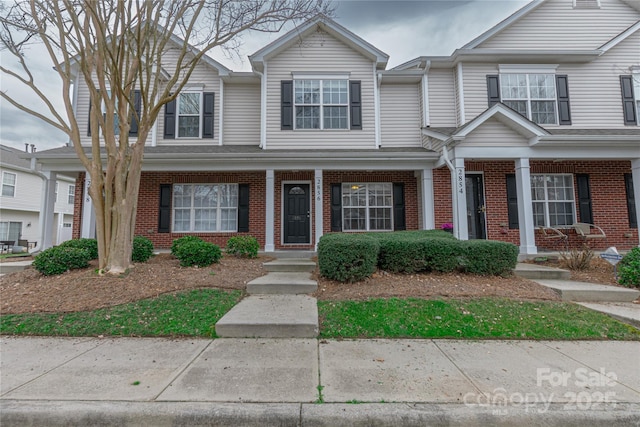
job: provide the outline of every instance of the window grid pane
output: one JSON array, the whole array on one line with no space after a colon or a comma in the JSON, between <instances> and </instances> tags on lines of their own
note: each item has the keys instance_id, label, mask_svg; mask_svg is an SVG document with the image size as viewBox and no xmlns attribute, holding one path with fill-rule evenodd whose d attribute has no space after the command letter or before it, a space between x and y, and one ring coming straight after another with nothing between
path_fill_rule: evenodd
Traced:
<instances>
[{"instance_id":1,"label":"window grid pane","mask_svg":"<svg viewBox=\"0 0 640 427\"><path fill-rule=\"evenodd\" d=\"M173 232L186 232L193 231L204 232L237 231L238 184L181 184L173 186Z\"/></svg>"},{"instance_id":2,"label":"window grid pane","mask_svg":"<svg viewBox=\"0 0 640 427\"><path fill-rule=\"evenodd\" d=\"M200 138L200 133L201 93L181 93L178 98L178 118L177 122L178 130L178 137L193 138Z\"/></svg>"},{"instance_id":3,"label":"window grid pane","mask_svg":"<svg viewBox=\"0 0 640 427\"><path fill-rule=\"evenodd\" d=\"M533 205L534 226L539 227L559 227L572 225L575 220L575 210L573 180L572 175L564 174L551 174L549 175L531 175L531 186Z\"/></svg>"},{"instance_id":4,"label":"window grid pane","mask_svg":"<svg viewBox=\"0 0 640 427\"><path fill-rule=\"evenodd\" d=\"M392 219L392 183L372 183L360 184L344 183L342 186L343 222L343 231L370 231L393 230Z\"/></svg>"},{"instance_id":5,"label":"window grid pane","mask_svg":"<svg viewBox=\"0 0 640 427\"><path fill-rule=\"evenodd\" d=\"M534 122L540 124L557 124L557 106L555 80L555 75L551 74L500 74L501 95L501 99L503 103Z\"/></svg>"},{"instance_id":6,"label":"window grid pane","mask_svg":"<svg viewBox=\"0 0 640 427\"><path fill-rule=\"evenodd\" d=\"M348 129L348 80L294 80L295 129Z\"/></svg>"}]
</instances>

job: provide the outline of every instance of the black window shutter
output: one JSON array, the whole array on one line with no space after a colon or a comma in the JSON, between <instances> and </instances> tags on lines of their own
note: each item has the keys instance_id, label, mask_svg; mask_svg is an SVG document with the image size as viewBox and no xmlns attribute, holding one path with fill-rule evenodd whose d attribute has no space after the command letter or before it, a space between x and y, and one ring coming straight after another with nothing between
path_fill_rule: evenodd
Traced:
<instances>
[{"instance_id":1,"label":"black window shutter","mask_svg":"<svg viewBox=\"0 0 640 427\"><path fill-rule=\"evenodd\" d=\"M202 138L214 138L214 102L215 94L212 92L205 92L203 95L204 99L203 100L204 109L203 107L203 121Z\"/></svg>"},{"instance_id":2,"label":"black window shutter","mask_svg":"<svg viewBox=\"0 0 640 427\"><path fill-rule=\"evenodd\" d=\"M281 82L281 130L293 130L293 80L286 80Z\"/></svg>"},{"instance_id":3,"label":"black window shutter","mask_svg":"<svg viewBox=\"0 0 640 427\"><path fill-rule=\"evenodd\" d=\"M571 125L570 103L569 99L568 82L568 75L556 75L556 86L558 106L559 125Z\"/></svg>"},{"instance_id":4,"label":"black window shutter","mask_svg":"<svg viewBox=\"0 0 640 427\"><path fill-rule=\"evenodd\" d=\"M133 93L133 100L134 108L135 112L132 112L131 117L129 133L129 136L138 136L138 121L141 111L141 94L140 90L135 90Z\"/></svg>"},{"instance_id":5,"label":"black window shutter","mask_svg":"<svg viewBox=\"0 0 640 427\"><path fill-rule=\"evenodd\" d=\"M175 99L165 104L164 130L164 139L175 139L176 115L176 101Z\"/></svg>"},{"instance_id":6,"label":"black window shutter","mask_svg":"<svg viewBox=\"0 0 640 427\"><path fill-rule=\"evenodd\" d=\"M588 174L576 174L577 189L578 197L578 201L580 216L580 222L592 224L593 222L591 197L590 193L589 176Z\"/></svg>"},{"instance_id":7,"label":"black window shutter","mask_svg":"<svg viewBox=\"0 0 640 427\"><path fill-rule=\"evenodd\" d=\"M516 178L514 174L507 174L506 177L507 202L508 208L508 223L510 229L519 229L518 207L517 192Z\"/></svg>"},{"instance_id":8,"label":"black window shutter","mask_svg":"<svg viewBox=\"0 0 640 427\"><path fill-rule=\"evenodd\" d=\"M341 184L339 183L337 184L331 184L331 231L337 232L342 231L342 205Z\"/></svg>"},{"instance_id":9,"label":"black window shutter","mask_svg":"<svg viewBox=\"0 0 640 427\"><path fill-rule=\"evenodd\" d=\"M404 183L393 183L393 209L394 231L406 230L405 202L404 191Z\"/></svg>"},{"instance_id":10,"label":"black window shutter","mask_svg":"<svg viewBox=\"0 0 640 427\"><path fill-rule=\"evenodd\" d=\"M172 184L160 184L160 193L158 223L158 233L169 233L171 228L171 200Z\"/></svg>"},{"instance_id":11,"label":"black window shutter","mask_svg":"<svg viewBox=\"0 0 640 427\"><path fill-rule=\"evenodd\" d=\"M351 130L362 130L362 115L361 92L361 81L357 80L349 81L350 103Z\"/></svg>"},{"instance_id":12,"label":"black window shutter","mask_svg":"<svg viewBox=\"0 0 640 427\"><path fill-rule=\"evenodd\" d=\"M486 78L487 82L487 86L488 106L491 107L497 103L501 102L500 92L499 75L487 75Z\"/></svg>"},{"instance_id":13,"label":"black window shutter","mask_svg":"<svg viewBox=\"0 0 640 427\"><path fill-rule=\"evenodd\" d=\"M622 97L624 120L624 125L637 125L636 116L635 103L633 87L633 77L629 75L622 75L620 77Z\"/></svg>"},{"instance_id":14,"label":"black window shutter","mask_svg":"<svg viewBox=\"0 0 640 427\"><path fill-rule=\"evenodd\" d=\"M632 177L632 174L624 174L625 182L625 186L626 190L627 202L629 221L629 228L638 228L637 216L636 211L635 200L635 196Z\"/></svg>"},{"instance_id":15,"label":"black window shutter","mask_svg":"<svg viewBox=\"0 0 640 427\"><path fill-rule=\"evenodd\" d=\"M238 211L238 232L249 232L249 184L239 184Z\"/></svg>"}]
</instances>

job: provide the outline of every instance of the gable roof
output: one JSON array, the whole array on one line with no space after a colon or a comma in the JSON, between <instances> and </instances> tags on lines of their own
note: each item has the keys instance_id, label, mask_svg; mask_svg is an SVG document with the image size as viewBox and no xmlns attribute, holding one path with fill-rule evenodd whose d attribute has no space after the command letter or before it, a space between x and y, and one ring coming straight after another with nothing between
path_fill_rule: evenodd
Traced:
<instances>
[{"instance_id":1,"label":"gable roof","mask_svg":"<svg viewBox=\"0 0 640 427\"><path fill-rule=\"evenodd\" d=\"M341 41L353 49L375 62L378 69L384 69L386 66L390 55L388 55L340 25L325 15L320 14L285 34L248 57L253 68L259 71L263 69L264 61L276 55L310 34L319 28Z\"/></svg>"},{"instance_id":2,"label":"gable roof","mask_svg":"<svg viewBox=\"0 0 640 427\"><path fill-rule=\"evenodd\" d=\"M29 153L4 145L0 145L0 165L7 167L15 167L19 169L24 169L29 170L31 162L21 156Z\"/></svg>"}]
</instances>

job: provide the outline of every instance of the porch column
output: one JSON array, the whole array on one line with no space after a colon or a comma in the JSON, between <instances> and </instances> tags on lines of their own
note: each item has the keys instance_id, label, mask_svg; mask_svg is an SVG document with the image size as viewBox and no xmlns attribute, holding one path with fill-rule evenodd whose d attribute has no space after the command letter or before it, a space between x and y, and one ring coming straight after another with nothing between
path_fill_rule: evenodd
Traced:
<instances>
[{"instance_id":1,"label":"porch column","mask_svg":"<svg viewBox=\"0 0 640 427\"><path fill-rule=\"evenodd\" d=\"M422 208L422 228L425 230L434 229L435 227L434 195L433 180L433 168L426 168L420 171Z\"/></svg>"},{"instance_id":2,"label":"porch column","mask_svg":"<svg viewBox=\"0 0 640 427\"><path fill-rule=\"evenodd\" d=\"M271 252L275 251L274 238L274 231L275 223L274 219L275 201L275 185L274 170L270 169L266 171L266 184L265 205L266 209L265 216L265 252Z\"/></svg>"},{"instance_id":3,"label":"porch column","mask_svg":"<svg viewBox=\"0 0 640 427\"><path fill-rule=\"evenodd\" d=\"M320 169L316 169L315 172L314 182L315 188L314 194L315 194L314 204L315 218L315 250L317 250L318 245L319 241L323 234L323 171Z\"/></svg>"},{"instance_id":4,"label":"porch column","mask_svg":"<svg viewBox=\"0 0 640 427\"><path fill-rule=\"evenodd\" d=\"M634 191L635 205L636 211L636 223L640 225L640 158L631 160L632 178L633 185ZM639 239L638 246L640 246L640 238ZM640 232L638 236L640 237Z\"/></svg>"},{"instance_id":5,"label":"porch column","mask_svg":"<svg viewBox=\"0 0 640 427\"><path fill-rule=\"evenodd\" d=\"M520 236L520 254L523 255L537 254L537 248L535 242L532 202L530 172L530 165L528 157L515 160L515 172L517 193L518 207L519 230Z\"/></svg>"},{"instance_id":6,"label":"porch column","mask_svg":"<svg viewBox=\"0 0 640 427\"><path fill-rule=\"evenodd\" d=\"M94 207L89 192L89 187L91 183L91 180L88 174L86 174L83 190L83 194L81 224L80 238L96 238L96 233L95 214Z\"/></svg>"},{"instance_id":7,"label":"porch column","mask_svg":"<svg viewBox=\"0 0 640 427\"><path fill-rule=\"evenodd\" d=\"M454 173L452 177L452 194L453 212L454 236L460 240L468 240L468 234L466 190L465 173L464 158L457 158L453 160L454 168Z\"/></svg>"},{"instance_id":8,"label":"porch column","mask_svg":"<svg viewBox=\"0 0 640 427\"><path fill-rule=\"evenodd\" d=\"M55 172L44 172L43 191L41 199L41 209L39 217L39 225L41 236L41 243L40 247L42 251L53 246L54 221L55 205L55 190L57 175Z\"/></svg>"}]
</instances>

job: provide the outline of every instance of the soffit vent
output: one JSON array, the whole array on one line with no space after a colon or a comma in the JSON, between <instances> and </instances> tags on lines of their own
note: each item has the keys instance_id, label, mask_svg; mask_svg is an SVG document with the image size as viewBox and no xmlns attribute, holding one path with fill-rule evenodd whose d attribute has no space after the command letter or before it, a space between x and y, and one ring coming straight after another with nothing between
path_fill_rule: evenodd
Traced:
<instances>
[{"instance_id":1,"label":"soffit vent","mask_svg":"<svg viewBox=\"0 0 640 427\"><path fill-rule=\"evenodd\" d=\"M577 9L599 9L600 7L600 0L574 0L574 8Z\"/></svg>"}]
</instances>

